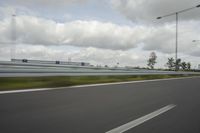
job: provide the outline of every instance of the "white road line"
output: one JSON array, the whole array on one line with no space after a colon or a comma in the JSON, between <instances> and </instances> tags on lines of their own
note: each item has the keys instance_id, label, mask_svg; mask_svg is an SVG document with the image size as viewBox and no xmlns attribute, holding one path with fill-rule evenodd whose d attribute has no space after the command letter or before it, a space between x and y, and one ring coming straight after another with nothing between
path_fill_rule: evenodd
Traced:
<instances>
[{"instance_id":1,"label":"white road line","mask_svg":"<svg viewBox=\"0 0 200 133\"><path fill-rule=\"evenodd\" d=\"M145 80L133 81L120 82L106 83L93 84L85 85L80 85L68 87L66 88L74 88L89 87L102 86L111 85L115 85L126 84L139 83L152 82L163 81L176 80L187 79L196 78L200 78L200 76L194 76L192 77L188 77L174 78L160 79Z\"/></svg>"},{"instance_id":2,"label":"white road line","mask_svg":"<svg viewBox=\"0 0 200 133\"><path fill-rule=\"evenodd\" d=\"M28 89L18 90L4 91L0 91L0 94L4 94L15 93L27 92L31 92L38 91L51 90L48 88L44 88L42 89Z\"/></svg>"},{"instance_id":3,"label":"white road line","mask_svg":"<svg viewBox=\"0 0 200 133\"><path fill-rule=\"evenodd\" d=\"M105 133L122 133L141 124L159 115L161 115L161 114L166 112L175 107L177 105L171 104L169 105L168 105L160 109L149 114L139 118L128 123L116 128L111 130Z\"/></svg>"},{"instance_id":4,"label":"white road line","mask_svg":"<svg viewBox=\"0 0 200 133\"><path fill-rule=\"evenodd\" d=\"M42 91L49 90L60 89L75 88L90 87L102 86L113 85L127 84L138 83L152 82L163 81L176 80L187 79L196 78L200 78L200 76L195 76L191 77L187 77L177 78L159 79L148 80L134 81L121 82L107 83L91 84L87 85L80 85L67 87L63 87L49 88L45 88L29 89L18 90L6 91L0 91L0 94L18 93L27 92Z\"/></svg>"}]
</instances>

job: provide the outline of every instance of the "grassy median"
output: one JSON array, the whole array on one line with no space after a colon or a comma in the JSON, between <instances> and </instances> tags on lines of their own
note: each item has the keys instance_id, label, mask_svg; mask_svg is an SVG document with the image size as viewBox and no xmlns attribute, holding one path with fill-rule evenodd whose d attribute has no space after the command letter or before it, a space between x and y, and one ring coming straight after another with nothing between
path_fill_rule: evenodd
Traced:
<instances>
[{"instance_id":1,"label":"grassy median","mask_svg":"<svg viewBox=\"0 0 200 133\"><path fill-rule=\"evenodd\" d=\"M76 76L68 77L70 76L52 77L27 77L7 78L0 78L0 91L5 90L27 89L36 88L63 87L67 86L80 85L86 84L105 83L115 82L134 81L142 80L161 79L168 78L185 77L189 75L144 75L142 76Z\"/></svg>"}]
</instances>

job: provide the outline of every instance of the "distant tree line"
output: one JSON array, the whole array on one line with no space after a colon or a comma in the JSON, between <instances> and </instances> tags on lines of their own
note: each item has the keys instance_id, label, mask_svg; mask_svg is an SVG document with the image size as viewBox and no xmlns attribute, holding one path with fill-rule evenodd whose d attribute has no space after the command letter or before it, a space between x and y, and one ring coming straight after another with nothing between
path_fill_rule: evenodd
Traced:
<instances>
[{"instance_id":1,"label":"distant tree line","mask_svg":"<svg viewBox=\"0 0 200 133\"><path fill-rule=\"evenodd\" d=\"M174 69L178 70L182 69L183 70L191 70L191 63L189 62L182 61L181 59L177 59L177 60L176 62L174 58L168 58L168 62L166 63L167 67L171 70L176 70Z\"/></svg>"},{"instance_id":2,"label":"distant tree line","mask_svg":"<svg viewBox=\"0 0 200 133\"><path fill-rule=\"evenodd\" d=\"M187 70L191 70L191 63L189 62L182 61L181 59L177 59L176 62L174 58L168 58L168 60L166 64L166 66L167 66L169 70L185 70L183 71ZM154 65L157 63L156 59L157 61L157 56L155 52L151 52L148 60L147 61L147 65L150 69L154 69Z\"/></svg>"}]
</instances>

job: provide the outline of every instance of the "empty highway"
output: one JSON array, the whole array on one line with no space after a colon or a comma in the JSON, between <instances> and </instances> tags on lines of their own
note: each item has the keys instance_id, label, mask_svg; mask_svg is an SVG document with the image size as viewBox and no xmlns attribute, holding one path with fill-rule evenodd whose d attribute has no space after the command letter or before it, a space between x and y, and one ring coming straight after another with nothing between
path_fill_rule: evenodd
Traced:
<instances>
[{"instance_id":1,"label":"empty highway","mask_svg":"<svg viewBox=\"0 0 200 133\"><path fill-rule=\"evenodd\" d=\"M2 93L0 95L0 132L3 133L118 133L122 132L131 133L200 133L200 77L192 77L194 78L177 79L152 81L121 84L114 84L94 86L72 87L67 88L28 92Z\"/></svg>"}]
</instances>

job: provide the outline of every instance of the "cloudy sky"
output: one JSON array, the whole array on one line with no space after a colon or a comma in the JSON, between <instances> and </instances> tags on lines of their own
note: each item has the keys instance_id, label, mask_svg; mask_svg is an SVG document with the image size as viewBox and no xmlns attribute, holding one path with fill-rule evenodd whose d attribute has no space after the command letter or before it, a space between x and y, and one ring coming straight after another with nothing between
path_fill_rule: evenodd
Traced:
<instances>
[{"instance_id":1,"label":"cloudy sky","mask_svg":"<svg viewBox=\"0 0 200 133\"><path fill-rule=\"evenodd\" d=\"M148 57L151 52L155 51L158 57L156 68L164 67L168 57L174 57L175 45L175 16L168 17L159 20L155 19L160 16L195 6L200 4L200 0L113 0L29 0L0 0L0 60L8 60L12 57L13 58L42 59L43 60L60 60L67 61L69 58L73 61L85 61L94 64L114 66L119 62L121 66L146 66ZM200 8L195 8L179 15L180 20L179 25L179 52L178 57L185 61L192 63L193 68L200 64L200 42L193 43L192 40L200 40ZM12 18L12 14L16 14L16 18ZM12 40L16 40L14 44Z\"/></svg>"}]
</instances>

